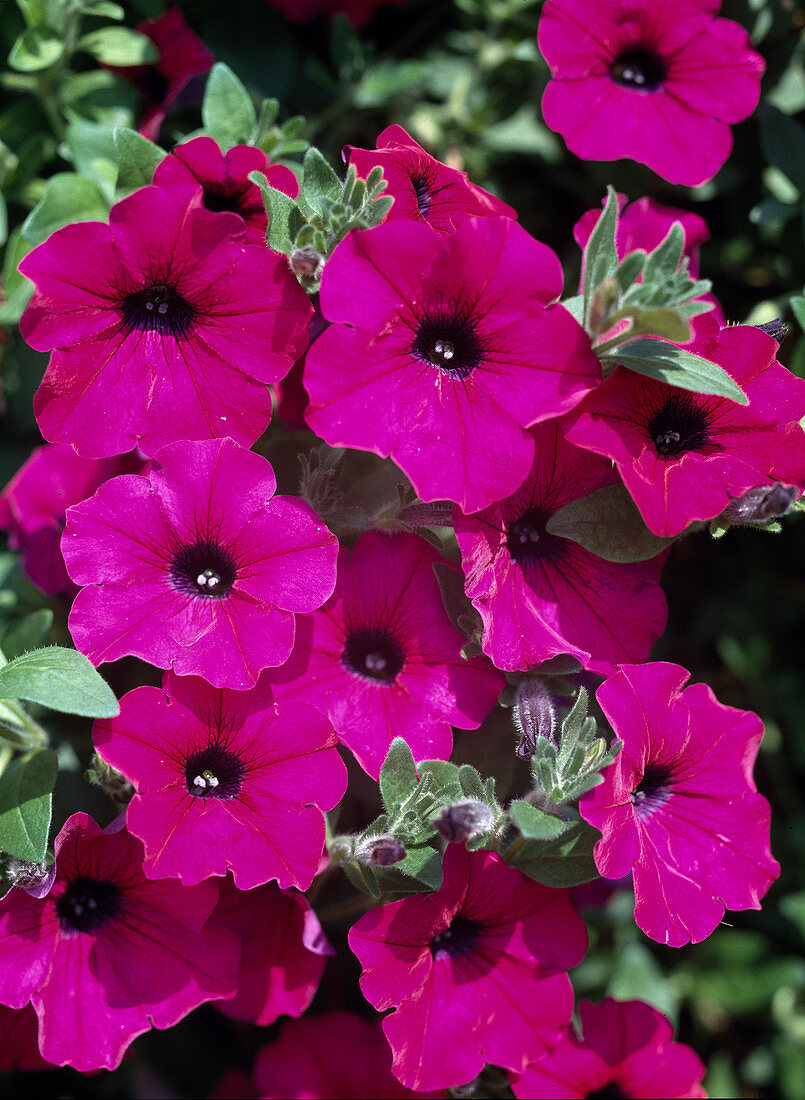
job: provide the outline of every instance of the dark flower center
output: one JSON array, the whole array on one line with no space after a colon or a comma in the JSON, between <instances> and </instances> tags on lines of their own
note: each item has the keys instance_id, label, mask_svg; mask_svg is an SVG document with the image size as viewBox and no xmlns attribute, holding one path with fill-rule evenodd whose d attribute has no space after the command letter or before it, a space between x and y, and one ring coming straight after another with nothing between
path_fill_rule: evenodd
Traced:
<instances>
[{"instance_id":1,"label":"dark flower center","mask_svg":"<svg viewBox=\"0 0 805 1100\"><path fill-rule=\"evenodd\" d=\"M670 796L672 789L672 773L668 767L661 765L647 765L642 778L632 794L632 801L637 815L642 818L648 816L665 803Z\"/></svg>"},{"instance_id":2,"label":"dark flower center","mask_svg":"<svg viewBox=\"0 0 805 1100\"><path fill-rule=\"evenodd\" d=\"M421 318L410 352L419 360L455 378L464 379L483 361L483 348L472 321L469 317L442 311L437 311Z\"/></svg>"},{"instance_id":3,"label":"dark flower center","mask_svg":"<svg viewBox=\"0 0 805 1100\"><path fill-rule=\"evenodd\" d=\"M195 797L230 800L236 797L240 791L245 771L244 765L236 755L222 745L213 744L189 757L185 764L185 779L188 792Z\"/></svg>"},{"instance_id":4,"label":"dark flower center","mask_svg":"<svg viewBox=\"0 0 805 1100\"><path fill-rule=\"evenodd\" d=\"M180 548L174 556L170 569L170 579L175 588L189 595L212 599L221 599L228 595L237 576L236 562L228 550L220 546L214 540L206 539L187 547Z\"/></svg>"},{"instance_id":5,"label":"dark flower center","mask_svg":"<svg viewBox=\"0 0 805 1100\"><path fill-rule=\"evenodd\" d=\"M131 331L136 330L146 332L154 331L163 335L184 338L191 332L197 312L195 307L181 296L175 288L162 284L156 284L142 290L131 293L125 296L122 302L123 323Z\"/></svg>"},{"instance_id":6,"label":"dark flower center","mask_svg":"<svg viewBox=\"0 0 805 1100\"><path fill-rule=\"evenodd\" d=\"M221 188L214 188L208 185L203 187L203 204L205 208L213 212L233 212L243 217L244 203L244 196L240 191L228 192Z\"/></svg>"},{"instance_id":7,"label":"dark flower center","mask_svg":"<svg viewBox=\"0 0 805 1100\"><path fill-rule=\"evenodd\" d=\"M395 638L383 629L356 630L348 635L341 657L342 664L353 675L367 681L389 685L394 682L402 669L405 662L404 651Z\"/></svg>"},{"instance_id":8,"label":"dark flower center","mask_svg":"<svg viewBox=\"0 0 805 1100\"><path fill-rule=\"evenodd\" d=\"M661 57L652 50L642 46L635 46L622 51L613 62L610 72L612 78L616 83L634 90L652 92L661 87L667 75L666 67Z\"/></svg>"},{"instance_id":9,"label":"dark flower center","mask_svg":"<svg viewBox=\"0 0 805 1100\"><path fill-rule=\"evenodd\" d=\"M427 174L421 173L411 177L411 181L414 191L418 210L420 215L426 219L431 206L430 180Z\"/></svg>"},{"instance_id":10,"label":"dark flower center","mask_svg":"<svg viewBox=\"0 0 805 1100\"><path fill-rule=\"evenodd\" d=\"M612 1081L586 1094L587 1100L628 1100L628 1094L622 1091L620 1084L616 1081Z\"/></svg>"},{"instance_id":11,"label":"dark flower center","mask_svg":"<svg viewBox=\"0 0 805 1100\"><path fill-rule=\"evenodd\" d=\"M708 432L709 420L705 409L698 404L695 395L689 391L674 389L670 394L661 409L652 416L648 424L648 431L658 455L664 457L676 457L690 451L702 450L708 441Z\"/></svg>"},{"instance_id":12,"label":"dark flower center","mask_svg":"<svg viewBox=\"0 0 805 1100\"><path fill-rule=\"evenodd\" d=\"M116 886L106 881L78 877L58 900L56 906L62 930L66 932L91 932L99 929L119 914L123 904L123 895Z\"/></svg>"},{"instance_id":13,"label":"dark flower center","mask_svg":"<svg viewBox=\"0 0 805 1100\"><path fill-rule=\"evenodd\" d=\"M471 951L475 944L481 931L481 925L474 921L458 914L453 919L449 927L434 937L430 945L431 956L435 959L451 958L466 954Z\"/></svg>"}]
</instances>

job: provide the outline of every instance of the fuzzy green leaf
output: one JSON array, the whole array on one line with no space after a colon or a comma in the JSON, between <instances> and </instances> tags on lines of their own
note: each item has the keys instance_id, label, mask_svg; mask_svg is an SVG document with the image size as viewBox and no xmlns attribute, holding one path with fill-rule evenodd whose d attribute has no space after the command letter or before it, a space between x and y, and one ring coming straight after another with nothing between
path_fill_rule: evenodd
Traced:
<instances>
[{"instance_id":1,"label":"fuzzy green leaf","mask_svg":"<svg viewBox=\"0 0 805 1100\"><path fill-rule=\"evenodd\" d=\"M29 700L60 712L91 717L113 717L119 713L119 706L115 695L86 657L74 650L55 646L32 651L19 656L0 669L0 698Z\"/></svg>"},{"instance_id":2,"label":"fuzzy green leaf","mask_svg":"<svg viewBox=\"0 0 805 1100\"><path fill-rule=\"evenodd\" d=\"M113 140L119 166L117 185L119 190L129 192L150 184L157 166L167 154L162 148L130 128L120 127L113 130Z\"/></svg>"},{"instance_id":3,"label":"fuzzy green leaf","mask_svg":"<svg viewBox=\"0 0 805 1100\"><path fill-rule=\"evenodd\" d=\"M408 848L404 859L393 865L393 871L402 873L419 881L432 890L438 889L442 882L442 858L440 853L428 845Z\"/></svg>"},{"instance_id":4,"label":"fuzzy green leaf","mask_svg":"<svg viewBox=\"0 0 805 1100\"><path fill-rule=\"evenodd\" d=\"M111 26L101 28L86 35L79 40L78 49L86 51L105 64L124 67L151 64L159 62L159 52L156 46L146 35L128 28Z\"/></svg>"},{"instance_id":5,"label":"fuzzy green leaf","mask_svg":"<svg viewBox=\"0 0 805 1100\"><path fill-rule=\"evenodd\" d=\"M204 128L224 152L235 145L249 141L256 126L257 116L254 104L245 87L229 67L222 63L216 63L211 70L207 82L202 107L202 117Z\"/></svg>"},{"instance_id":6,"label":"fuzzy green leaf","mask_svg":"<svg viewBox=\"0 0 805 1100\"><path fill-rule=\"evenodd\" d=\"M64 51L64 44L62 36L48 26L41 25L28 28L15 42L7 59L10 67L20 72L35 72L48 68L60 59Z\"/></svg>"},{"instance_id":7,"label":"fuzzy green leaf","mask_svg":"<svg viewBox=\"0 0 805 1100\"><path fill-rule=\"evenodd\" d=\"M384 806L389 815L393 816L406 798L416 790L418 783L417 769L411 750L402 737L394 737L379 775L379 784Z\"/></svg>"},{"instance_id":8,"label":"fuzzy green leaf","mask_svg":"<svg viewBox=\"0 0 805 1100\"><path fill-rule=\"evenodd\" d=\"M559 836L569 828L568 823L555 816L545 813L526 801L516 800L509 806L509 812L512 820L523 836L530 839L551 840Z\"/></svg>"},{"instance_id":9,"label":"fuzzy green leaf","mask_svg":"<svg viewBox=\"0 0 805 1100\"><path fill-rule=\"evenodd\" d=\"M42 608L27 615L20 619L12 620L5 624L0 634L0 648L5 656L9 660L41 644L53 621L53 611L48 608Z\"/></svg>"},{"instance_id":10,"label":"fuzzy green leaf","mask_svg":"<svg viewBox=\"0 0 805 1100\"><path fill-rule=\"evenodd\" d=\"M294 200L282 192L268 185L266 178L261 172L250 172L249 179L260 187L269 221L267 236L268 247L278 252L290 255L295 247L294 243L300 231L307 223L306 217Z\"/></svg>"},{"instance_id":11,"label":"fuzzy green leaf","mask_svg":"<svg viewBox=\"0 0 805 1100\"><path fill-rule=\"evenodd\" d=\"M608 185L606 204L588 240L584 253L584 286L583 291L585 320L589 320L589 314L593 293L606 277L616 272L619 264L615 240L618 221L618 201L616 191Z\"/></svg>"},{"instance_id":12,"label":"fuzzy green leaf","mask_svg":"<svg viewBox=\"0 0 805 1100\"><path fill-rule=\"evenodd\" d=\"M644 337L628 341L601 356L602 363L613 366L619 365L639 373L674 386L695 392L723 396L744 405L749 401L741 389L721 366L663 340Z\"/></svg>"},{"instance_id":13,"label":"fuzzy green leaf","mask_svg":"<svg viewBox=\"0 0 805 1100\"><path fill-rule=\"evenodd\" d=\"M20 859L35 862L43 861L46 851L51 818L52 792L55 785L58 769L56 753L43 747L19 757L11 762L0 777L0 850Z\"/></svg>"},{"instance_id":14,"label":"fuzzy green leaf","mask_svg":"<svg viewBox=\"0 0 805 1100\"><path fill-rule=\"evenodd\" d=\"M581 820L571 825L555 839L545 841L529 840L515 853L511 862L524 874L544 885L556 888L564 888L585 883L599 877L593 857L593 849L601 834Z\"/></svg>"},{"instance_id":15,"label":"fuzzy green leaf","mask_svg":"<svg viewBox=\"0 0 805 1100\"><path fill-rule=\"evenodd\" d=\"M621 482L594 491L565 505L552 515L546 523L546 530L549 534L573 541L606 561L621 563L632 563L652 559L676 540L658 536L649 530L632 498Z\"/></svg>"},{"instance_id":16,"label":"fuzzy green leaf","mask_svg":"<svg viewBox=\"0 0 805 1100\"><path fill-rule=\"evenodd\" d=\"M305 155L303 165L303 174L301 188L302 196L309 207L317 213L324 214L329 204L338 202L342 194L342 184L335 172L317 148L311 146Z\"/></svg>"},{"instance_id":17,"label":"fuzzy green leaf","mask_svg":"<svg viewBox=\"0 0 805 1100\"><path fill-rule=\"evenodd\" d=\"M58 173L48 179L43 196L23 223L21 231L23 237L35 244L41 243L56 230L68 224L81 221L107 221L109 212L109 206L95 183L88 178L72 173Z\"/></svg>"}]
</instances>

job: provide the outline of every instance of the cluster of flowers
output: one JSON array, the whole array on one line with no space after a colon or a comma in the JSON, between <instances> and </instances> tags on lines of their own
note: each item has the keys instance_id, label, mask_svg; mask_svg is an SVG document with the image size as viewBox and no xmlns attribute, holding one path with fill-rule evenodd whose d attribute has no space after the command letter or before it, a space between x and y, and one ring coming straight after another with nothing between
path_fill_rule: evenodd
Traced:
<instances>
[{"instance_id":1,"label":"cluster of flowers","mask_svg":"<svg viewBox=\"0 0 805 1100\"><path fill-rule=\"evenodd\" d=\"M619 367L603 381L589 334L559 300L563 274L556 256L517 224L513 209L428 155L399 126L381 133L376 150L345 150L361 177L382 166L394 203L384 225L351 233L325 264L317 315L283 257L265 247L266 217L251 171L262 171L272 186L296 195L296 178L257 149L241 146L224 153L207 137L194 138L167 155L152 181L113 207L108 224L80 223L60 229L19 267L36 290L20 326L31 347L52 353L34 405L47 440L0 498L0 522L45 591L73 596L69 626L77 648L97 664L132 655L166 671L162 687L137 687L122 698L119 717L95 722L93 741L103 758L134 785L125 817L104 832L84 814L73 815L56 840L56 873L49 890L15 888L0 902L0 1002L37 1013L40 1056L84 1070L115 1067L136 1035L172 1025L203 1001L216 1000L224 1013L264 1025L282 1015L300 1016L311 1001L330 950L302 894L325 865L325 813L342 799L347 773L336 746L346 745L363 769L375 779L394 736L404 736L417 759L448 760L453 728L477 728L494 706L504 673L529 671L559 654L604 678L597 700L624 747L601 783L581 798L580 815L601 831L595 863L608 879L634 872L637 923L649 936L675 946L714 931L725 909L757 908L778 870L768 846L769 809L751 779L762 731L758 717L720 704L675 664L645 663L664 627L663 556L629 565L606 561L546 529L566 504L622 479L651 531L662 537L720 515L735 498L805 486L805 385L776 361L777 341L752 326L721 327L716 311L697 320L689 349L722 366L743 389L749 404L681 390ZM256 1068L262 1096L282 1095L284 1074L299 1048L318 1056L307 1068L325 1090L340 1054L361 1034L362 1049L377 1052L370 1095L410 1095L466 1084L489 1062L509 1070L517 1096L588 1094L618 1086L624 1094L699 1096L703 1068L657 1013L640 1003L582 1005L583 1040L570 1027L574 997L567 971L582 960L587 933L564 891L539 885L493 852L448 845L439 889L375 907L352 927L349 943L363 966L362 992L378 1010L392 1009L381 1030L344 1015L289 1023ZM422 501L453 521L467 596L482 619L481 654L465 660L432 567L442 559L430 543L411 532L367 531L348 552L301 497L279 495L270 462L254 449L272 417L269 385L280 402L295 364L303 371L306 423L331 448L355 448L394 460ZM685 231L685 250L694 268L707 227L695 216L640 200L623 209L617 244L621 253L654 247L676 221ZM646 42L630 39L614 60L617 94L651 95L626 65L648 64ZM591 5L548 0L540 36L548 58L554 22ZM702 0L683 6L733 41ZM592 210L575 229L583 244L600 215ZM677 47L692 50L699 23ZM366 1075L375 1055L348 1071Z\"/></svg>"}]
</instances>

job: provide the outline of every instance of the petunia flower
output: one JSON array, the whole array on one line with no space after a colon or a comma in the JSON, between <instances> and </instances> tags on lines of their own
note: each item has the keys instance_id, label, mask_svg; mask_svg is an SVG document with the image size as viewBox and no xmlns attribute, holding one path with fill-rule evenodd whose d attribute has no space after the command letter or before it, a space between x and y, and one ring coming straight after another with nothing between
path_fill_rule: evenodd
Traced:
<instances>
[{"instance_id":1,"label":"petunia flower","mask_svg":"<svg viewBox=\"0 0 805 1100\"><path fill-rule=\"evenodd\" d=\"M247 178L251 170L264 173L270 186L296 198L299 191L298 179L293 171L282 164L273 164L262 150L253 146L241 145L231 148L224 154L214 140L207 136L200 136L176 146L171 153L162 160L154 172L153 183L159 186L186 185L202 185L204 207L214 212L231 212L240 216L246 223L246 240L250 243L265 245L268 220L260 189Z\"/></svg>"},{"instance_id":2,"label":"petunia flower","mask_svg":"<svg viewBox=\"0 0 805 1100\"><path fill-rule=\"evenodd\" d=\"M170 1028L201 1003L232 996L236 990L240 950L236 935L207 923L218 898L217 887L207 882L188 889L172 881L154 882L142 874L142 843L123 829L105 832L85 813L72 815L55 840L57 874L49 895L39 900L14 887L0 902L0 1003L19 1009L31 1002L39 1018L39 1046L44 1058L55 1065L70 1065L83 1072L116 1068L131 1042L151 1027Z\"/></svg>"},{"instance_id":3,"label":"petunia flower","mask_svg":"<svg viewBox=\"0 0 805 1100\"><path fill-rule=\"evenodd\" d=\"M282 378L305 349L312 307L283 260L268 249L246 244L244 221L238 216L213 212L204 208L202 187L145 187L112 207L109 223L83 222L63 227L25 257L19 268L37 287L19 326L26 340L39 351L54 351L33 403L40 428L49 441L72 443L80 454L97 458L140 449L147 455L176 440L230 436L248 446L258 438L270 420L270 398L266 384Z\"/></svg>"},{"instance_id":4,"label":"petunia flower","mask_svg":"<svg viewBox=\"0 0 805 1100\"><path fill-rule=\"evenodd\" d=\"M178 443L159 452L149 477L124 476L105 483L91 499L70 509L61 545L68 571L75 584L85 586L75 599L68 624L77 647L97 664L131 654L181 675L201 675L215 686L243 689L253 686L263 668L285 662L293 647L295 613L313 611L331 595L335 583L338 542L307 504L294 497L274 496L277 481L267 460L228 439Z\"/></svg>"},{"instance_id":5,"label":"petunia flower","mask_svg":"<svg viewBox=\"0 0 805 1100\"><path fill-rule=\"evenodd\" d=\"M636 1098L678 1098L682 1100L707 1097L701 1083L706 1068L692 1049L673 1040L672 1025L659 1011L640 1001L617 1001L608 997L598 1005L583 1000L579 1007L582 1033L580 1038L569 1028L555 1048L542 1060L512 1079L512 1089L520 1100L535 1098L585 1098L590 1096Z\"/></svg>"},{"instance_id":6,"label":"petunia flower","mask_svg":"<svg viewBox=\"0 0 805 1100\"><path fill-rule=\"evenodd\" d=\"M117 75L130 81L143 96L143 110L139 125L139 132L151 141L157 141L161 125L169 110L175 105L193 77L207 72L212 66L215 59L201 39L188 27L181 6L172 6L156 19L143 21L137 25L137 30L151 39L159 51L159 61L153 64L130 66L103 65Z\"/></svg>"},{"instance_id":7,"label":"petunia flower","mask_svg":"<svg viewBox=\"0 0 805 1100\"><path fill-rule=\"evenodd\" d=\"M518 1073L553 1047L572 1013L572 990L566 970L579 963L587 946L586 930L569 903L566 892L541 886L488 851L467 852L464 846L450 845L444 856L444 882L438 891L379 906L362 917L349 932L349 944L364 967L360 985L366 999L379 1010L396 1009L383 1019L383 1029L394 1053L393 1072L405 1086L419 1091L467 1084L490 1062Z\"/></svg>"},{"instance_id":8,"label":"petunia flower","mask_svg":"<svg viewBox=\"0 0 805 1100\"><path fill-rule=\"evenodd\" d=\"M434 158L399 125L391 125L378 136L376 151L346 146L343 155L356 169L359 178L367 178L374 167L381 167L387 183L385 194L394 198L394 202L386 220L423 220L436 230L447 234L471 216L490 217L500 216L516 219L517 214L514 209L470 181L466 173L446 165Z\"/></svg>"},{"instance_id":9,"label":"petunia flower","mask_svg":"<svg viewBox=\"0 0 805 1100\"><path fill-rule=\"evenodd\" d=\"M68 444L53 444L35 449L29 458L0 494L0 528L8 532L10 548L20 552L22 569L32 582L48 594L74 593L75 587L67 574L61 552L60 541L64 526L67 506L86 500L104 481L123 473L145 472L146 465L136 453L109 459L96 460L81 458Z\"/></svg>"},{"instance_id":10,"label":"petunia flower","mask_svg":"<svg viewBox=\"0 0 805 1100\"><path fill-rule=\"evenodd\" d=\"M553 75L543 95L542 112L547 126L563 135L570 151L587 160L633 159L645 164L669 182L697 187L711 179L727 159L733 146L730 126L747 118L757 105L765 61L752 49L747 30L731 20L716 18L721 0L547 0L540 19L538 43Z\"/></svg>"},{"instance_id":11,"label":"petunia flower","mask_svg":"<svg viewBox=\"0 0 805 1100\"><path fill-rule=\"evenodd\" d=\"M659 583L663 557L628 565L607 562L574 542L547 532L546 525L551 516L566 504L618 480L609 463L565 442L565 420L534 428L535 458L532 471L513 496L469 517L454 509L454 524L466 579L465 590L483 620L482 648L501 670L528 669L558 654L571 654L586 668L607 675L622 661L645 660L666 623L667 605Z\"/></svg>"},{"instance_id":12,"label":"petunia flower","mask_svg":"<svg viewBox=\"0 0 805 1100\"><path fill-rule=\"evenodd\" d=\"M441 560L433 547L415 534L368 532L359 538L350 556L345 548L340 551L337 586L330 600L318 611L298 622L295 649L286 664L265 674L281 706L307 701L326 713L339 736L370 775L377 778L394 736L405 737L416 759L448 759L452 748L452 726L476 729L494 705L505 681L483 657L466 660L459 654L465 639L449 622L432 565Z\"/></svg>"},{"instance_id":13,"label":"petunia flower","mask_svg":"<svg viewBox=\"0 0 805 1100\"><path fill-rule=\"evenodd\" d=\"M615 734L625 743L615 762L604 769L604 782L582 797L579 808L583 818L603 833L593 852L600 875L617 879L633 870L636 924L651 938L674 947L705 939L721 921L726 910L760 909L760 900L780 871L769 850L769 804L756 790L752 772L764 726L756 714L720 704L706 684L684 687L690 675L682 666L661 662L642 665L625 665L599 688L597 698Z\"/></svg>"},{"instance_id":14,"label":"petunia flower","mask_svg":"<svg viewBox=\"0 0 805 1100\"><path fill-rule=\"evenodd\" d=\"M706 315L699 319L698 335L687 349L722 366L742 388L750 403L744 406L730 399L683 390L619 367L577 411L566 436L572 443L612 459L649 528L658 535L671 537L681 532L694 520L708 520L720 514L736 498L755 486L779 482L805 488L805 435L798 422L805 414L805 383L776 361L777 340L753 326L732 326L719 329L717 322Z\"/></svg>"},{"instance_id":15,"label":"petunia flower","mask_svg":"<svg viewBox=\"0 0 805 1100\"><path fill-rule=\"evenodd\" d=\"M346 788L346 772L335 747L337 742L329 722L315 709L302 705L278 715L269 689L263 684L247 692L218 690L197 677L179 678L167 672L162 690L144 685L123 696L119 717L94 723L94 742L102 757L133 783L136 792L127 809L127 828L144 842L144 874L153 878L173 877L190 886L231 869L238 889L249 890L275 879L281 887L307 889L315 876L324 845L325 825L322 811L334 808Z\"/></svg>"},{"instance_id":16,"label":"petunia flower","mask_svg":"<svg viewBox=\"0 0 805 1100\"><path fill-rule=\"evenodd\" d=\"M314 1100L328 1100L333 1097L397 1100L418 1096L431 1097L444 1096L444 1092L413 1092L401 1084L391 1073L391 1054L378 1022L371 1022L351 1012L331 1011L319 1015L286 1022L276 1040L261 1049L256 1058L254 1069L256 1095L267 1100L285 1100L288 1096L304 1097Z\"/></svg>"},{"instance_id":17,"label":"petunia flower","mask_svg":"<svg viewBox=\"0 0 805 1100\"><path fill-rule=\"evenodd\" d=\"M349 446L392 457L408 476L422 500L450 499L472 513L512 493L527 475L533 458L533 440L525 427L555 417L571 408L600 381L600 367L584 330L560 304L548 305L560 292L562 277L557 256L508 218L471 218L449 235L440 235L423 222L397 221L347 236L325 266L320 303L325 318L333 322L308 352L304 380L309 396L307 423L332 446Z\"/></svg>"},{"instance_id":18,"label":"petunia flower","mask_svg":"<svg viewBox=\"0 0 805 1100\"><path fill-rule=\"evenodd\" d=\"M242 956L237 995L233 999L217 1002L216 1007L228 1017L267 1027L283 1014L297 1018L305 1012L317 991L328 957L335 953L326 938L316 916L304 896L293 890L282 891L274 882L248 890L237 889L228 875L220 884L220 899L210 923L236 932L242 943Z\"/></svg>"}]
</instances>

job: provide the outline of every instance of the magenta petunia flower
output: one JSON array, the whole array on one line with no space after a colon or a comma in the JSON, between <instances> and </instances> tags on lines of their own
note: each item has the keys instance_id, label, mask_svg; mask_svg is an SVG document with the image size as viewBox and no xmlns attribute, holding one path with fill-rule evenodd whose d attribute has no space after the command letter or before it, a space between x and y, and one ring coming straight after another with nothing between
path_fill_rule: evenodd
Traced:
<instances>
[{"instance_id":1,"label":"magenta petunia flower","mask_svg":"<svg viewBox=\"0 0 805 1100\"><path fill-rule=\"evenodd\" d=\"M60 548L60 541L65 521L66 508L91 496L101 484L112 477L125 473L146 472L147 464L135 453L110 459L98 460L82 458L67 444L55 444L37 448L0 494L0 528L8 532L10 549L20 551L22 569L32 582L49 595L64 593L74 594L76 590L66 571Z\"/></svg>"},{"instance_id":2,"label":"magenta petunia flower","mask_svg":"<svg viewBox=\"0 0 805 1100\"><path fill-rule=\"evenodd\" d=\"M302 705L278 715L269 688L263 684L247 692L216 689L197 677L180 678L168 672L162 690L144 685L123 696L119 717L94 723L93 736L100 755L133 783L136 793L127 810L127 828L144 842L144 872L151 878L175 877L190 886L231 869L238 889L250 890L276 878L280 886L307 889L315 876L324 845L325 827L322 810L333 809L346 788L346 773L330 723L315 709Z\"/></svg>"},{"instance_id":3,"label":"magenta petunia flower","mask_svg":"<svg viewBox=\"0 0 805 1100\"><path fill-rule=\"evenodd\" d=\"M798 422L805 414L805 383L776 361L778 343L755 326L720 327L705 315L700 319L697 338L687 346L694 353L720 364L743 389L750 403L745 406L725 398L683 390L618 367L575 415L566 437L575 444L612 459L650 530L668 538L681 532L694 520L708 520L718 515L737 497L756 486L778 482L805 488L805 435Z\"/></svg>"},{"instance_id":4,"label":"magenta petunia flower","mask_svg":"<svg viewBox=\"0 0 805 1100\"><path fill-rule=\"evenodd\" d=\"M294 497L273 496L277 482L267 460L228 439L177 443L160 451L149 477L125 476L105 483L91 499L70 509L61 546L70 577L84 587L74 602L68 623L75 643L96 665L130 654L183 675L201 675L216 687L251 688L263 668L285 662L294 644L294 614L316 610L331 594L335 584L338 542L307 504Z\"/></svg>"},{"instance_id":5,"label":"magenta petunia flower","mask_svg":"<svg viewBox=\"0 0 805 1100\"><path fill-rule=\"evenodd\" d=\"M44 1058L55 1065L69 1065L84 1072L118 1066L131 1041L151 1027L170 1028L201 1003L232 996L236 990L240 952L237 936L207 923L218 898L218 888L207 882L188 889L174 882L153 882L142 873L142 843L123 829L103 832L87 814L72 814L55 841L57 876L51 892L40 900L15 887L0 902L0 1002L17 1009L31 1002L39 1018L39 1046Z\"/></svg>"},{"instance_id":6,"label":"magenta petunia flower","mask_svg":"<svg viewBox=\"0 0 805 1100\"><path fill-rule=\"evenodd\" d=\"M136 29L151 39L159 51L159 61L154 64L122 67L107 65L103 66L134 84L143 97L143 112L140 119L139 132L150 140L157 142L161 125L169 110L175 105L193 78L207 72L212 66L215 59L203 42L188 26L181 7L173 6L155 19L139 23Z\"/></svg>"},{"instance_id":7,"label":"magenta petunia flower","mask_svg":"<svg viewBox=\"0 0 805 1100\"><path fill-rule=\"evenodd\" d=\"M607 997L599 1006L583 1000L580 1005L582 1038L569 1029L551 1053L512 1080L513 1091L520 1100L535 1098L583 1098L593 1096L649 1098L706 1098L701 1082L706 1068L692 1049L673 1040L672 1025L659 1011L640 1001L619 1002Z\"/></svg>"},{"instance_id":8,"label":"magenta petunia flower","mask_svg":"<svg viewBox=\"0 0 805 1100\"><path fill-rule=\"evenodd\" d=\"M331 1011L321 1015L285 1022L278 1038L258 1052L254 1069L256 1095L267 1100L284 1100L288 1097L304 1097L310 1100L328 1100L333 1097L397 1100L418 1096L431 1097L444 1096L444 1092L413 1092L403 1086L391 1073L391 1054L378 1022L371 1022L351 1012Z\"/></svg>"},{"instance_id":9,"label":"magenta petunia flower","mask_svg":"<svg viewBox=\"0 0 805 1100\"><path fill-rule=\"evenodd\" d=\"M356 169L358 176L365 179L376 166L382 167L387 184L386 194L395 199L387 220L423 220L437 231L448 233L472 216L490 217L501 216L516 219L517 214L514 209L470 181L466 173L441 163L429 154L398 124L386 128L378 137L376 150L361 149L350 146L345 147L344 156Z\"/></svg>"},{"instance_id":10,"label":"magenta petunia flower","mask_svg":"<svg viewBox=\"0 0 805 1100\"><path fill-rule=\"evenodd\" d=\"M265 675L281 705L311 702L327 715L339 736L367 772L376 779L394 736L405 737L416 759L448 759L452 748L452 726L476 729L494 705L505 681L484 658L463 659L459 654L465 639L449 622L432 565L441 559L432 546L414 534L390 535L375 531L361 535L350 556L344 548L340 551L338 581L332 597L318 612L298 621L296 646L289 662Z\"/></svg>"},{"instance_id":11,"label":"magenta petunia flower","mask_svg":"<svg viewBox=\"0 0 805 1100\"><path fill-rule=\"evenodd\" d=\"M566 421L539 426L533 431L536 455L531 473L516 494L476 515L466 516L454 510L454 523L466 579L466 592L483 619L483 649L500 669L527 669L559 654L572 654L584 667L606 675L620 662L646 659L665 626L668 606L658 582L664 557L629 565L607 562L572 541L547 533L546 522L564 505L618 480L609 463L565 442Z\"/></svg>"},{"instance_id":12,"label":"magenta petunia flower","mask_svg":"<svg viewBox=\"0 0 805 1100\"><path fill-rule=\"evenodd\" d=\"M542 111L547 126L563 135L570 151L587 160L635 159L673 183L697 186L710 180L727 159L733 146L730 126L750 116L758 101L764 61L751 47L747 30L731 20L716 18L719 0L547 0L540 20L538 42L553 77L543 94Z\"/></svg>"},{"instance_id":13,"label":"magenta petunia flower","mask_svg":"<svg viewBox=\"0 0 805 1100\"><path fill-rule=\"evenodd\" d=\"M383 1029L394 1053L393 1072L405 1086L417 1090L466 1085L489 1062L519 1072L554 1046L572 1013L572 990L566 970L579 963L586 949L587 933L563 891L541 886L488 851L467 852L464 846L450 845L444 856L444 882L436 893L414 896L376 908L360 918L350 931L349 943L364 967L360 982L365 998L379 1010L397 1009L383 1019Z\"/></svg>"},{"instance_id":14,"label":"magenta petunia flower","mask_svg":"<svg viewBox=\"0 0 805 1100\"><path fill-rule=\"evenodd\" d=\"M643 665L625 665L599 688L597 698L614 732L625 743L616 760L603 771L604 782L582 797L579 808L583 818L603 833L594 850L597 869L605 878L619 878L633 869L636 923L649 937L674 947L706 939L723 918L725 910L760 909L760 900L780 871L769 850L769 804L756 790L751 774L764 729L756 714L720 704L704 683L683 687L691 675L679 665L660 662Z\"/></svg>"},{"instance_id":15,"label":"magenta petunia flower","mask_svg":"<svg viewBox=\"0 0 805 1100\"><path fill-rule=\"evenodd\" d=\"M307 330L312 307L283 259L267 249L245 244L244 220L205 209L201 187L147 187L137 191L111 208L110 223L84 222L63 227L25 257L19 270L36 284L36 291L19 324L24 337L36 350L54 352L33 404L41 431L52 442L69 442L86 457L105 457L139 448L147 455L176 440L231 436L247 446L256 441L270 420L270 399L266 383L282 378L307 346Z\"/></svg>"},{"instance_id":16,"label":"magenta petunia flower","mask_svg":"<svg viewBox=\"0 0 805 1100\"><path fill-rule=\"evenodd\" d=\"M328 957L335 954L305 897L293 890L282 891L273 883L248 890L239 890L228 876L220 883L220 899L210 923L235 931L242 941L242 956L237 995L233 999L217 1002L216 1007L227 1016L266 1027L282 1015L298 1017L305 1012L317 991Z\"/></svg>"},{"instance_id":17,"label":"magenta petunia flower","mask_svg":"<svg viewBox=\"0 0 805 1100\"><path fill-rule=\"evenodd\" d=\"M292 170L281 164L272 164L268 156L258 148L246 145L234 146L224 154L214 140L207 136L201 136L176 146L171 153L163 159L154 172L153 183L160 186L185 185L202 185L204 207L214 212L231 212L240 216L246 223L246 241L265 246L268 221L260 189L248 179L251 170L264 173L270 186L296 198L299 192L298 179Z\"/></svg>"},{"instance_id":18,"label":"magenta petunia flower","mask_svg":"<svg viewBox=\"0 0 805 1100\"><path fill-rule=\"evenodd\" d=\"M323 315L335 323L322 333L308 353L304 381L311 400L306 420L330 445L355 447L394 458L423 500L450 499L473 513L514 491L527 475L533 456L533 439L524 428L570 409L600 381L600 367L584 330L561 305L545 306L560 293L562 277L557 257L509 218L470 219L445 237L421 222L397 221L346 237L326 265L320 293Z\"/></svg>"}]
</instances>

